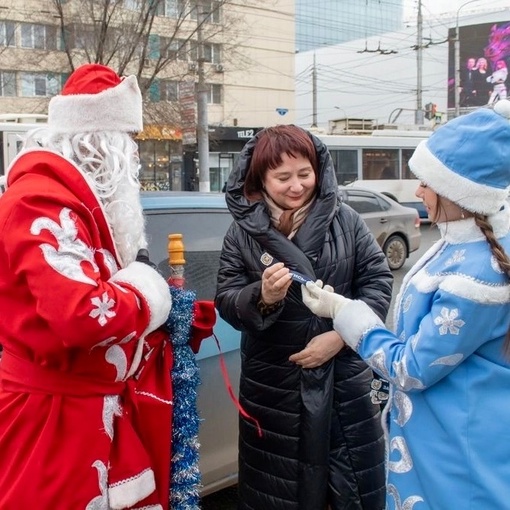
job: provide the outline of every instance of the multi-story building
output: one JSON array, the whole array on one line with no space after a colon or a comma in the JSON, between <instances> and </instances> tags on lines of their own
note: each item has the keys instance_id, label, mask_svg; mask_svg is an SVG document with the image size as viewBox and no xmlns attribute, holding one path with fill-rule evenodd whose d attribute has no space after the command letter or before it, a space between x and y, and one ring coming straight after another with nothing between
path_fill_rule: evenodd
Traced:
<instances>
[{"instance_id":1,"label":"multi-story building","mask_svg":"<svg viewBox=\"0 0 510 510\"><path fill-rule=\"evenodd\" d=\"M384 33L401 29L404 7L404 0L296 0L296 51L301 52Z\"/></svg>"},{"instance_id":2,"label":"multi-story building","mask_svg":"<svg viewBox=\"0 0 510 510\"><path fill-rule=\"evenodd\" d=\"M197 88L206 92L210 155L209 159L211 190L220 190L232 166L234 156L258 128L273 124L294 122L294 1L274 2L270 0L249 0L242 2L227 0L125 0L112 11L101 12L102 1L84 3L77 0L0 0L0 113L46 113L49 99L58 93L72 69L86 62L100 62L110 65L123 74L137 74L144 97L144 131L138 136L142 163L142 178L150 188L197 189L194 165L196 144ZM148 9L156 9L147 19ZM144 25L149 18L152 26Z\"/></svg>"}]
</instances>

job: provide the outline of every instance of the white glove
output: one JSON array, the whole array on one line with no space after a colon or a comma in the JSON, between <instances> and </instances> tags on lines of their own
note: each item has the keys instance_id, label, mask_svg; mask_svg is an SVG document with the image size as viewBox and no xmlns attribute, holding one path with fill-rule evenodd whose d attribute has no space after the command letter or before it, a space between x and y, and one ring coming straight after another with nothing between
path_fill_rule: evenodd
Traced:
<instances>
[{"instance_id":1,"label":"white glove","mask_svg":"<svg viewBox=\"0 0 510 510\"><path fill-rule=\"evenodd\" d=\"M301 285L303 303L314 313L319 316L333 319L350 300L339 294L333 293L333 288L327 285L322 289L322 283L319 279L317 282L307 282L306 285Z\"/></svg>"}]
</instances>

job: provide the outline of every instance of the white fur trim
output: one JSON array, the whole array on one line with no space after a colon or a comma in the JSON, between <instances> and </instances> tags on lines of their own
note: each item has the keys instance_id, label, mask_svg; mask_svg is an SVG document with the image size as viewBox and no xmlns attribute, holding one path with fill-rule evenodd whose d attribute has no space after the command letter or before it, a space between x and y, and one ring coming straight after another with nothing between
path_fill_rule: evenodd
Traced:
<instances>
[{"instance_id":1,"label":"white fur trim","mask_svg":"<svg viewBox=\"0 0 510 510\"><path fill-rule=\"evenodd\" d=\"M135 76L130 76L123 79L119 85L96 94L57 95L50 100L48 110L48 127L54 133L79 133L104 131L139 132L143 130L142 107L142 96Z\"/></svg>"},{"instance_id":2,"label":"white fur trim","mask_svg":"<svg viewBox=\"0 0 510 510\"><path fill-rule=\"evenodd\" d=\"M473 218L467 218L465 219L451 222L439 223L438 226L442 236L448 243L453 244L468 243L486 240L486 238L481 230L476 224ZM498 239L508 234L510 230L510 208L506 203L504 208L493 215L488 216L488 221L491 225L495 236Z\"/></svg>"},{"instance_id":3,"label":"white fur trim","mask_svg":"<svg viewBox=\"0 0 510 510\"><path fill-rule=\"evenodd\" d=\"M123 509L132 507L136 503L144 499L156 490L156 487L153 470L147 469L135 477L118 482L108 487L109 506L113 509Z\"/></svg>"},{"instance_id":4,"label":"white fur trim","mask_svg":"<svg viewBox=\"0 0 510 510\"><path fill-rule=\"evenodd\" d=\"M413 155L409 161L409 166L414 174L423 182L431 187L436 193L449 199L469 211L484 214L494 214L500 209L508 195L508 189L499 189L471 181L448 168L429 150L426 139L419 143Z\"/></svg>"},{"instance_id":5,"label":"white fur trim","mask_svg":"<svg viewBox=\"0 0 510 510\"><path fill-rule=\"evenodd\" d=\"M365 302L358 300L350 300L347 304L342 307L340 311L333 319L333 326L336 332L338 332L342 338L352 349L357 350L359 344L364 334L376 327L385 327L381 320Z\"/></svg>"},{"instance_id":6,"label":"white fur trim","mask_svg":"<svg viewBox=\"0 0 510 510\"><path fill-rule=\"evenodd\" d=\"M172 303L169 287L165 279L152 268L146 264L136 261L131 263L125 268L118 271L111 279L112 282L128 284L137 289L148 304L150 315L150 322L142 336L147 334L156 329L166 321L170 312Z\"/></svg>"},{"instance_id":7,"label":"white fur trim","mask_svg":"<svg viewBox=\"0 0 510 510\"><path fill-rule=\"evenodd\" d=\"M493 285L477 280L464 274L430 275L423 269L413 279L413 283L418 291L424 293L429 293L435 290L440 289L459 297L481 304L499 304L510 303L510 287L507 285Z\"/></svg>"}]
</instances>

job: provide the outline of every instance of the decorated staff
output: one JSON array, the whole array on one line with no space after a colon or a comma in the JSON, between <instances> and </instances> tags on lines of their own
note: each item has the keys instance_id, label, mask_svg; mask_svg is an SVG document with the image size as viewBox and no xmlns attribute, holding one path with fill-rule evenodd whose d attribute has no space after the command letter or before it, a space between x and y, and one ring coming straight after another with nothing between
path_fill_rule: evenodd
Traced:
<instances>
[{"instance_id":1,"label":"decorated staff","mask_svg":"<svg viewBox=\"0 0 510 510\"><path fill-rule=\"evenodd\" d=\"M173 303L173 307L166 324L169 334L169 340L173 348L173 367L171 373L173 392L173 404L172 447L170 493L170 509L175 510L193 510L199 508L199 491L201 479L198 465L199 457L199 443L198 439L199 421L197 406L197 387L199 383L199 370L194 356L198 350L202 339L212 335L212 330L216 317L212 301L196 301L196 292L184 289L184 269L185 261L182 234L170 234L168 246L169 262L171 274L168 280Z\"/></svg>"}]
</instances>

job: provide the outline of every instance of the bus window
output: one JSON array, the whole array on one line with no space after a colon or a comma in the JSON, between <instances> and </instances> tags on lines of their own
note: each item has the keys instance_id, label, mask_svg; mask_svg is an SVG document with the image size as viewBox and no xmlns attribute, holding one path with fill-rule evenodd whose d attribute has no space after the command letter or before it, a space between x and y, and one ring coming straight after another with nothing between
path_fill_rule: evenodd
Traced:
<instances>
[{"instance_id":1,"label":"bus window","mask_svg":"<svg viewBox=\"0 0 510 510\"><path fill-rule=\"evenodd\" d=\"M411 171L408 164L410 159L414 152L414 149L402 149L402 179L416 179L416 176L413 175Z\"/></svg>"},{"instance_id":2,"label":"bus window","mask_svg":"<svg viewBox=\"0 0 510 510\"><path fill-rule=\"evenodd\" d=\"M330 149L330 153L332 157L338 184L342 185L354 182L358 177L358 152L355 148L354 150Z\"/></svg>"},{"instance_id":3,"label":"bus window","mask_svg":"<svg viewBox=\"0 0 510 510\"><path fill-rule=\"evenodd\" d=\"M397 149L368 148L362 150L363 172L362 179L370 180L389 179L399 179L399 150Z\"/></svg>"}]
</instances>

